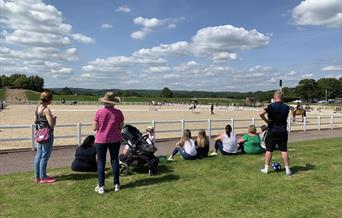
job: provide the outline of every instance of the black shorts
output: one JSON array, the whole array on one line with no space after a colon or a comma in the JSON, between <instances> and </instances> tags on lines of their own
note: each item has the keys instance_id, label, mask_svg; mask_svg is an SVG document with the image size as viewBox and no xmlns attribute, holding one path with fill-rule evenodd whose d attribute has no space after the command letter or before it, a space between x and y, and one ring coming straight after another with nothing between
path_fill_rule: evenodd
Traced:
<instances>
[{"instance_id":1,"label":"black shorts","mask_svg":"<svg viewBox=\"0 0 342 218\"><path fill-rule=\"evenodd\" d=\"M288 133L287 131L281 132L275 132L269 131L265 139L266 149L266 151L273 152L275 149L276 145L278 145L279 149L281 152L285 152L287 151Z\"/></svg>"}]
</instances>

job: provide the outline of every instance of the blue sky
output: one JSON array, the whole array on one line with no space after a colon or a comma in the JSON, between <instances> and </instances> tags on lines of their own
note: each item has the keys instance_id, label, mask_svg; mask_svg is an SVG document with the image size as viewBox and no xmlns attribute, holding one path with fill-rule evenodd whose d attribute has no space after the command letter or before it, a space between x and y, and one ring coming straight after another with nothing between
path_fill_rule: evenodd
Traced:
<instances>
[{"instance_id":1,"label":"blue sky","mask_svg":"<svg viewBox=\"0 0 342 218\"><path fill-rule=\"evenodd\" d=\"M246 91L275 89L279 79L283 79L286 86L294 86L299 80L304 78L341 77L342 69L342 3L338 0L304 0L277 1L271 0L256 1L238 0L234 1L214 0L208 1L182 0L100 1L68 0L49 1L33 0L4 1L0 0L1 10L1 73L10 74L16 73L39 74L45 78L47 87L62 87L67 86L89 88L156 89L167 86L172 89L185 90L230 91Z\"/></svg>"}]
</instances>

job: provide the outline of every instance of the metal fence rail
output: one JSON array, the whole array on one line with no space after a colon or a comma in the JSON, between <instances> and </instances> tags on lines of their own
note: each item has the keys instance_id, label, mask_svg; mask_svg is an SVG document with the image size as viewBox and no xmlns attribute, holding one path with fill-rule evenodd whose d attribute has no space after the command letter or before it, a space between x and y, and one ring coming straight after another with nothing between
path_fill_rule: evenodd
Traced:
<instances>
[{"instance_id":1,"label":"metal fence rail","mask_svg":"<svg viewBox=\"0 0 342 218\"><path fill-rule=\"evenodd\" d=\"M187 125L194 123L197 124L205 124L206 126L207 134L210 138L212 135L212 131L223 130L225 124L231 124L233 131L239 129L246 129L250 125L255 125L257 121L261 122L261 119L251 118L253 119L237 119L231 118L229 119L221 119L193 120L180 120L158 121L155 120L149 121L130 122L126 124L137 125L150 125L155 128L156 134L161 133L179 133L180 136L187 127ZM341 119L342 121L342 116L318 116L316 117L304 117L303 122L297 123L296 121L295 124L289 116L288 121L288 130L289 132L293 131L293 127L300 127L296 129L302 131L307 131L311 127L310 129L315 129L320 130L324 128L329 129L342 128L342 122L336 122L335 119ZM24 137L10 138L1 138L0 142L22 141L26 141L30 140L32 145L32 149L34 149L36 144L34 138L35 124L31 125L4 125L0 126L0 130L3 129L26 129L30 130L31 134ZM82 137L88 136L81 131L85 127L89 127L93 125L90 123L79 123L75 124L57 124L55 129L62 128L76 128L76 133L71 135L58 135L54 137L57 139L75 138L79 146L82 142ZM173 124L180 125L175 129L158 129L162 125L167 125L169 124ZM219 128L213 128L213 124L220 124L223 126ZM200 130L200 128L189 128L194 131ZM244 125L237 126L238 123L243 123ZM335 125L340 125L335 127Z\"/></svg>"}]
</instances>

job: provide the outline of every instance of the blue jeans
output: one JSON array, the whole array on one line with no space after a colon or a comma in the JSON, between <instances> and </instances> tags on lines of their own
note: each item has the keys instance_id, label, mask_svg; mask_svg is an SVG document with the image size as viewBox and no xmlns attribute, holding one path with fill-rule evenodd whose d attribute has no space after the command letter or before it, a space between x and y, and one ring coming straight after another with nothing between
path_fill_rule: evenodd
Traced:
<instances>
[{"instance_id":1,"label":"blue jeans","mask_svg":"<svg viewBox=\"0 0 342 218\"><path fill-rule=\"evenodd\" d=\"M98 157L97 164L98 180L98 184L100 187L105 185L105 169L106 159L107 149L109 148L110 155L111 161L112 171L114 179L114 185L118 184L119 186L120 182L120 178L119 160L118 156L120 148L120 142L116 142L114 143L94 144L96 145L97 157Z\"/></svg>"},{"instance_id":2,"label":"blue jeans","mask_svg":"<svg viewBox=\"0 0 342 218\"><path fill-rule=\"evenodd\" d=\"M178 147L179 146L175 147L175 148L172 153L172 156L175 156L179 151L180 155L184 158L182 159L188 160L192 160L196 158L195 156L192 156L187 153L183 147Z\"/></svg>"},{"instance_id":3,"label":"blue jeans","mask_svg":"<svg viewBox=\"0 0 342 218\"><path fill-rule=\"evenodd\" d=\"M222 141L216 141L215 143L215 147L216 153L219 149L222 155L234 155L238 153L229 153L223 150L223 145Z\"/></svg>"},{"instance_id":4,"label":"blue jeans","mask_svg":"<svg viewBox=\"0 0 342 218\"><path fill-rule=\"evenodd\" d=\"M50 137L46 142L42 143L38 143L37 150L34 163L35 177L38 179L42 179L47 178L46 170L48 161L50 157L54 140L54 136L52 135L50 135Z\"/></svg>"}]
</instances>

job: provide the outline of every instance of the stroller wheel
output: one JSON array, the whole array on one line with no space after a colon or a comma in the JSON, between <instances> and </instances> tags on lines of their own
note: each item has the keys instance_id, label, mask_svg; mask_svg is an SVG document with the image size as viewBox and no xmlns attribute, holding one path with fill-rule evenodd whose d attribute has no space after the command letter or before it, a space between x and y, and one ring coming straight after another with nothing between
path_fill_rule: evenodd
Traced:
<instances>
[{"instance_id":1,"label":"stroller wheel","mask_svg":"<svg viewBox=\"0 0 342 218\"><path fill-rule=\"evenodd\" d=\"M120 167L120 176L127 176L128 174L128 169L129 169L127 164L122 162L121 161L119 165Z\"/></svg>"},{"instance_id":2,"label":"stroller wheel","mask_svg":"<svg viewBox=\"0 0 342 218\"><path fill-rule=\"evenodd\" d=\"M156 175L156 172L150 169L148 172L149 175L152 176Z\"/></svg>"}]
</instances>

